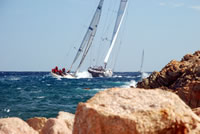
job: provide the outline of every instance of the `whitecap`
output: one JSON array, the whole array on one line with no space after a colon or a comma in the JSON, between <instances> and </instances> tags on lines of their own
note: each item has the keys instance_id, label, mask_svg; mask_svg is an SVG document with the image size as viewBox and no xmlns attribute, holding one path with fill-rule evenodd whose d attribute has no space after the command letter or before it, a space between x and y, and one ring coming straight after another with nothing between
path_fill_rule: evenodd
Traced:
<instances>
[{"instance_id":1,"label":"whitecap","mask_svg":"<svg viewBox=\"0 0 200 134\"><path fill-rule=\"evenodd\" d=\"M126 76L126 78L134 78L139 77L141 76Z\"/></svg>"},{"instance_id":2,"label":"whitecap","mask_svg":"<svg viewBox=\"0 0 200 134\"><path fill-rule=\"evenodd\" d=\"M107 89L105 88L95 88L93 89L88 90L90 91L103 91Z\"/></svg>"},{"instance_id":3,"label":"whitecap","mask_svg":"<svg viewBox=\"0 0 200 134\"><path fill-rule=\"evenodd\" d=\"M118 75L120 76L117 75L114 75L113 78L121 78L123 76Z\"/></svg>"},{"instance_id":4,"label":"whitecap","mask_svg":"<svg viewBox=\"0 0 200 134\"><path fill-rule=\"evenodd\" d=\"M3 109L3 111L9 113L10 111L10 109L5 109L7 108Z\"/></svg>"},{"instance_id":5,"label":"whitecap","mask_svg":"<svg viewBox=\"0 0 200 134\"><path fill-rule=\"evenodd\" d=\"M82 71L84 72L79 72L78 71L77 76L78 80L80 78L92 78L91 74L87 71Z\"/></svg>"},{"instance_id":6,"label":"whitecap","mask_svg":"<svg viewBox=\"0 0 200 134\"><path fill-rule=\"evenodd\" d=\"M36 98L41 99L45 98L45 96L44 96L40 96Z\"/></svg>"},{"instance_id":7,"label":"whitecap","mask_svg":"<svg viewBox=\"0 0 200 134\"><path fill-rule=\"evenodd\" d=\"M142 79L149 77L150 74L143 72L142 73Z\"/></svg>"},{"instance_id":8,"label":"whitecap","mask_svg":"<svg viewBox=\"0 0 200 134\"><path fill-rule=\"evenodd\" d=\"M16 81L20 80L20 78L18 77L11 77L7 80Z\"/></svg>"},{"instance_id":9,"label":"whitecap","mask_svg":"<svg viewBox=\"0 0 200 134\"><path fill-rule=\"evenodd\" d=\"M118 81L117 81L113 83L119 84L124 82Z\"/></svg>"},{"instance_id":10,"label":"whitecap","mask_svg":"<svg viewBox=\"0 0 200 134\"><path fill-rule=\"evenodd\" d=\"M51 86L51 84L46 84L47 86Z\"/></svg>"},{"instance_id":11,"label":"whitecap","mask_svg":"<svg viewBox=\"0 0 200 134\"><path fill-rule=\"evenodd\" d=\"M131 82L126 82L125 85L122 85L121 88L127 88L134 87L135 89L137 82L134 80L129 81Z\"/></svg>"}]
</instances>

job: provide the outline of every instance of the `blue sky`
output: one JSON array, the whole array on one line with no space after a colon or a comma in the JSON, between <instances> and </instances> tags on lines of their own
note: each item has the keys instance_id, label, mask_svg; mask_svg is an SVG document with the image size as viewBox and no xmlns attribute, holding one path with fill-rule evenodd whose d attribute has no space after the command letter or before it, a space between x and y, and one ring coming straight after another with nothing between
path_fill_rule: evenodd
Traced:
<instances>
[{"instance_id":1,"label":"blue sky","mask_svg":"<svg viewBox=\"0 0 200 134\"><path fill-rule=\"evenodd\" d=\"M98 4L99 0L12 0L0 0L0 71L50 71L54 66L65 67L69 67L80 44ZM120 32L119 37L111 58L108 64L109 67L114 68L114 71L138 71L140 66L142 50L144 49L145 54L143 71L150 71L159 70L167 64L171 59L180 60L186 53L192 53L200 49L200 0L129 0L128 8L126 16ZM110 39L114 21L119 2L116 0L105 0L102 16L94 42L81 69L86 70L88 66L96 64L102 65L104 56L108 46L108 41L102 41L102 37Z\"/></svg>"}]
</instances>

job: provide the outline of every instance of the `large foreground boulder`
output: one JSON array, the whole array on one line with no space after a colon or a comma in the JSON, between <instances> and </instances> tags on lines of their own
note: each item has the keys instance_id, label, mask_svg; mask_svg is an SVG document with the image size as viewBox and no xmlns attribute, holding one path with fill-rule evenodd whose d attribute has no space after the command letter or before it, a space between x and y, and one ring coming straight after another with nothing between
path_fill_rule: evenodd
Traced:
<instances>
[{"instance_id":1,"label":"large foreground boulder","mask_svg":"<svg viewBox=\"0 0 200 134\"><path fill-rule=\"evenodd\" d=\"M0 134L37 134L39 133L32 128L24 121L18 118L2 118L4 119L0 119Z\"/></svg>"},{"instance_id":2,"label":"large foreground boulder","mask_svg":"<svg viewBox=\"0 0 200 134\"><path fill-rule=\"evenodd\" d=\"M200 134L200 118L195 114L192 111L178 96L173 93L165 91L158 89L154 90L134 89L133 88L127 89L114 88L99 93L85 103L79 103L76 113L73 134L180 134Z\"/></svg>"},{"instance_id":3,"label":"large foreground boulder","mask_svg":"<svg viewBox=\"0 0 200 134\"><path fill-rule=\"evenodd\" d=\"M178 94L182 100L192 108L200 107L200 51L197 51L193 54L188 54L183 57L181 61L177 61L173 60L169 63L159 72L153 72L148 78L144 79L143 80L142 82L138 82L137 87L140 88L150 89L159 88L166 89L170 89Z\"/></svg>"}]
</instances>

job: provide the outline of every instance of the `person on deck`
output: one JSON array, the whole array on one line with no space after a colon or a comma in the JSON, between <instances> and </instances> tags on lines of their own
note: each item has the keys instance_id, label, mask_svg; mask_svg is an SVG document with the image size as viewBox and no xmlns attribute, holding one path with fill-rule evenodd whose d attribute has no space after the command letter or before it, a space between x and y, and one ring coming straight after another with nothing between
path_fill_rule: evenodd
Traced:
<instances>
[{"instance_id":1,"label":"person on deck","mask_svg":"<svg viewBox=\"0 0 200 134\"><path fill-rule=\"evenodd\" d=\"M54 73L59 74L57 65L54 70Z\"/></svg>"},{"instance_id":2,"label":"person on deck","mask_svg":"<svg viewBox=\"0 0 200 134\"><path fill-rule=\"evenodd\" d=\"M58 67L56 65L55 70L59 71L58 70Z\"/></svg>"},{"instance_id":3,"label":"person on deck","mask_svg":"<svg viewBox=\"0 0 200 134\"><path fill-rule=\"evenodd\" d=\"M55 73L55 69L52 69L52 72Z\"/></svg>"},{"instance_id":4,"label":"person on deck","mask_svg":"<svg viewBox=\"0 0 200 134\"><path fill-rule=\"evenodd\" d=\"M62 75L62 70L60 70L58 71L59 75L61 75L62 77L63 73Z\"/></svg>"},{"instance_id":5,"label":"person on deck","mask_svg":"<svg viewBox=\"0 0 200 134\"><path fill-rule=\"evenodd\" d=\"M65 73L65 68L64 69L63 67L62 72Z\"/></svg>"}]
</instances>

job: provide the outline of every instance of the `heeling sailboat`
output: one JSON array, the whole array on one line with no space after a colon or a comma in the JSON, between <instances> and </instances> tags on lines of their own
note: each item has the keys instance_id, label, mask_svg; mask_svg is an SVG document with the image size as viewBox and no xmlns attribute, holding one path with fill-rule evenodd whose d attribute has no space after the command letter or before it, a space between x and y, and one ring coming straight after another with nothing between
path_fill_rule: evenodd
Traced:
<instances>
[{"instance_id":1,"label":"heeling sailboat","mask_svg":"<svg viewBox=\"0 0 200 134\"><path fill-rule=\"evenodd\" d=\"M66 72L60 73L54 72L56 71L52 72L54 71L51 72L53 76L55 76L61 78L75 78L77 73L79 70L84 61L87 54L92 44L94 38L96 34L97 28L101 17L102 9L104 1L105 0L100 0L100 1L93 17L91 22L83 39L77 53L76 54L74 59L71 65L69 70ZM81 52L82 54L83 52L82 57L78 66L75 71L75 73L71 73L71 69L72 69L74 64L76 63L78 59L81 54Z\"/></svg>"},{"instance_id":2,"label":"heeling sailboat","mask_svg":"<svg viewBox=\"0 0 200 134\"><path fill-rule=\"evenodd\" d=\"M120 5L118 11L117 17L115 22L115 26L113 32L112 38L110 43L110 47L108 51L104 60L104 67L102 66L94 67L90 67L88 68L88 72L94 77L111 77L113 73L111 69L107 69L107 64L111 53L117 39L117 37L119 33L122 22L124 18L125 13L127 6L127 4L128 0L121 0L120 3Z\"/></svg>"}]
</instances>

